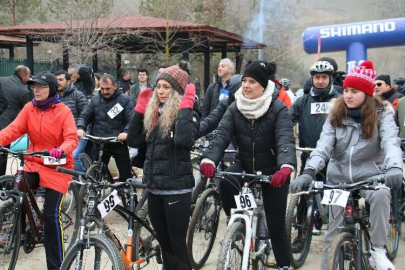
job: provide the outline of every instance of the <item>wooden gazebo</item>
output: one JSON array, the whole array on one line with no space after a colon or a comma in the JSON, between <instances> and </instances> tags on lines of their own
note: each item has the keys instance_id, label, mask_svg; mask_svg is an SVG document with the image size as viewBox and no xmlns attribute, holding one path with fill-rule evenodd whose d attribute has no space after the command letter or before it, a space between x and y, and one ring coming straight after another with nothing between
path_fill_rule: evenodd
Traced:
<instances>
[{"instance_id":1,"label":"wooden gazebo","mask_svg":"<svg viewBox=\"0 0 405 270\"><path fill-rule=\"evenodd\" d=\"M121 69L121 53L152 53L156 52L152 48L145 49L142 37L146 37L150 38L157 33L164 36L166 32L166 27L171 27L176 29L171 40L173 46L172 50L183 53L183 59L189 60L189 53L204 53L204 82L205 90L208 85L210 78L210 53L215 52L222 53L222 58L226 58L228 52L236 53L236 66L240 68L241 62L240 53L242 49L264 49L266 45L245 38L237 34L206 25L148 17L137 15L127 15L121 17L101 18L91 22L93 31L101 30L108 26L112 29L109 34L113 37L125 35L125 39L119 38L119 53L117 53L117 74ZM0 35L6 35L12 37L24 37L27 49L27 63L33 74L34 62L33 48L34 42L46 41L58 43L68 30L79 29L89 21L83 21L42 23L4 27L0 27ZM63 68L67 69L69 62L69 53L68 49L64 48L63 59ZM96 72L98 68L97 52L94 52L93 59L93 68Z\"/></svg>"}]
</instances>

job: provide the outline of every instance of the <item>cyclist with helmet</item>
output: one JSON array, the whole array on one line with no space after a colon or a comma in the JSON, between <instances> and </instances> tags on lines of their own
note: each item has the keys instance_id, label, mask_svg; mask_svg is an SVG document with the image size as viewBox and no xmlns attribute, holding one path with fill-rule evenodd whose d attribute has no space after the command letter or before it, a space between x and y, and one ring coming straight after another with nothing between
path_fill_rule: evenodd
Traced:
<instances>
[{"instance_id":1,"label":"cyclist with helmet","mask_svg":"<svg viewBox=\"0 0 405 270\"><path fill-rule=\"evenodd\" d=\"M330 63L325 61L318 61L312 65L310 71L312 82L312 86L309 94L303 96L297 99L290 110L294 124L298 123L299 133L299 146L302 147L315 148L318 141L329 110L330 102L340 96L339 95L333 85L332 76L334 69ZM307 153L301 153L301 174L302 172L309 154ZM321 232L314 228L314 234L318 234Z\"/></svg>"},{"instance_id":2,"label":"cyclist with helmet","mask_svg":"<svg viewBox=\"0 0 405 270\"><path fill-rule=\"evenodd\" d=\"M289 79L285 78L284 78L280 80L280 82L283 86L285 91L289 96L291 101L291 103L293 103L295 102L297 98L291 89L291 81Z\"/></svg>"}]
</instances>

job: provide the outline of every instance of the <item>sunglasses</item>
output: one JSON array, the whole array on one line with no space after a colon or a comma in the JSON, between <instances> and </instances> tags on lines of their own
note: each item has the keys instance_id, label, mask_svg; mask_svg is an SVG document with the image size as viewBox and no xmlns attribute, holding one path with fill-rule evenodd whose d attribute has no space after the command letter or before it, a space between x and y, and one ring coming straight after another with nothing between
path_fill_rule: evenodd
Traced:
<instances>
[{"instance_id":1,"label":"sunglasses","mask_svg":"<svg viewBox=\"0 0 405 270\"><path fill-rule=\"evenodd\" d=\"M374 87L378 86L378 87L382 86L382 83L377 83L373 85L375 86Z\"/></svg>"}]
</instances>

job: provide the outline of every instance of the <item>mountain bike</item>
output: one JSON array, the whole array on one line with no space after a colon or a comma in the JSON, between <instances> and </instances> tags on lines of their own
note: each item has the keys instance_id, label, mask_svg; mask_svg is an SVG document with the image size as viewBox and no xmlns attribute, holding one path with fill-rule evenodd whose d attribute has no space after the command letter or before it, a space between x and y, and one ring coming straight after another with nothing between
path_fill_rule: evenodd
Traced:
<instances>
[{"instance_id":1,"label":"mountain bike","mask_svg":"<svg viewBox=\"0 0 405 270\"><path fill-rule=\"evenodd\" d=\"M369 179L351 184L342 183L337 185L327 185L319 181L313 184L308 191L298 192L297 196L304 194L318 193L325 190L325 196L322 202L328 205L337 205L342 207L342 213L344 216L344 224L339 234L332 243L329 249L329 255L327 269L331 270L338 269L372 269L369 262L371 244L369 230L369 216L365 208L360 206L359 202L361 190L368 190L389 189L384 185L378 184L384 182L384 176L377 176Z\"/></svg>"},{"instance_id":2,"label":"mountain bike","mask_svg":"<svg viewBox=\"0 0 405 270\"><path fill-rule=\"evenodd\" d=\"M193 197L196 201L192 201L195 205L192 214L187 235L187 248L191 265L193 269L200 269L205 264L208 259L214 244L219 224L220 215L222 207L221 203L218 183L215 182L213 178L208 179L203 177L201 179L193 191ZM195 162L192 161L193 167L197 164L198 170L199 172L199 165L201 161L202 153L204 148L200 147L198 152L193 151ZM221 171L228 167L222 159L218 166ZM236 150L225 150L225 154L236 154Z\"/></svg>"},{"instance_id":3,"label":"mountain bike","mask_svg":"<svg viewBox=\"0 0 405 270\"><path fill-rule=\"evenodd\" d=\"M238 208L231 209L231 215L225 235L220 250L217 263L217 270L232 269L240 269L245 270L249 269L249 264L254 269L277 268L277 264L269 261L270 253L272 248L267 229L263 203L262 200L262 184L269 184L272 176L262 175L260 171L256 174L238 173L217 171L215 177L221 178L221 180L227 180L225 176L233 177L238 176L252 180L249 182L245 182L244 186L239 188L239 195L234 197Z\"/></svg>"},{"instance_id":4,"label":"mountain bike","mask_svg":"<svg viewBox=\"0 0 405 270\"><path fill-rule=\"evenodd\" d=\"M111 183L107 181L100 181L87 174L70 170L63 168L57 168L58 171L76 176L76 178L84 178L82 181L72 181L79 185L85 186L90 193L88 197L88 207L86 212L80 221L80 235L79 240L68 253L65 260L62 265L61 269L87 269L91 268L95 265L116 269L141 269L148 266L148 269L157 269L162 263L159 244L156 238L156 234L149 224L148 220L134 214L136 205L136 188L146 188L138 179L129 179L125 182ZM104 218L113 211L124 218L128 224L127 236L124 244L108 225ZM119 205L120 201L116 191L123 188L126 189L129 196L129 209ZM97 233L92 235L92 221L97 225ZM111 188L115 190L106 195L106 189Z\"/></svg>"},{"instance_id":5,"label":"mountain bike","mask_svg":"<svg viewBox=\"0 0 405 270\"><path fill-rule=\"evenodd\" d=\"M8 269L11 270L16 267L20 246L22 234L26 234L23 243L23 250L27 253L31 253L38 244L44 244L44 223L43 208L44 204L43 200L37 200L40 196L34 196L35 192L30 187L24 175L24 171L25 157L39 157L45 159L50 162L55 164L59 162L54 158L49 156L49 151L21 152L15 152L0 146L0 152L9 154L20 159L20 164L15 176L7 175L0 178L0 262L4 265L8 265ZM77 237L79 225L78 221L81 215L81 202L79 199L79 193L75 185L71 185L68 193L66 197L68 203L62 204L61 215L61 220L64 232L64 242L68 245L67 250L72 247ZM22 223L26 224L26 217L29 225L23 233ZM23 210L25 214L22 216Z\"/></svg>"}]
</instances>

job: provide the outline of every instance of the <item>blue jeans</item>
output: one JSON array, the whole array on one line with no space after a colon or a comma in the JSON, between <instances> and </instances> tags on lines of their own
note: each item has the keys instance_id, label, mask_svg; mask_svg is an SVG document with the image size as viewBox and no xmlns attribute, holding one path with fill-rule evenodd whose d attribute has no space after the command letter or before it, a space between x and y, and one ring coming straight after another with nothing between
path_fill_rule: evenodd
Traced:
<instances>
[{"instance_id":1,"label":"blue jeans","mask_svg":"<svg viewBox=\"0 0 405 270\"><path fill-rule=\"evenodd\" d=\"M79 158L79 154L83 152L85 147L88 141L80 139L79 140L77 148L73 151L74 163L74 170L82 172L84 172L84 169L82 164Z\"/></svg>"}]
</instances>

